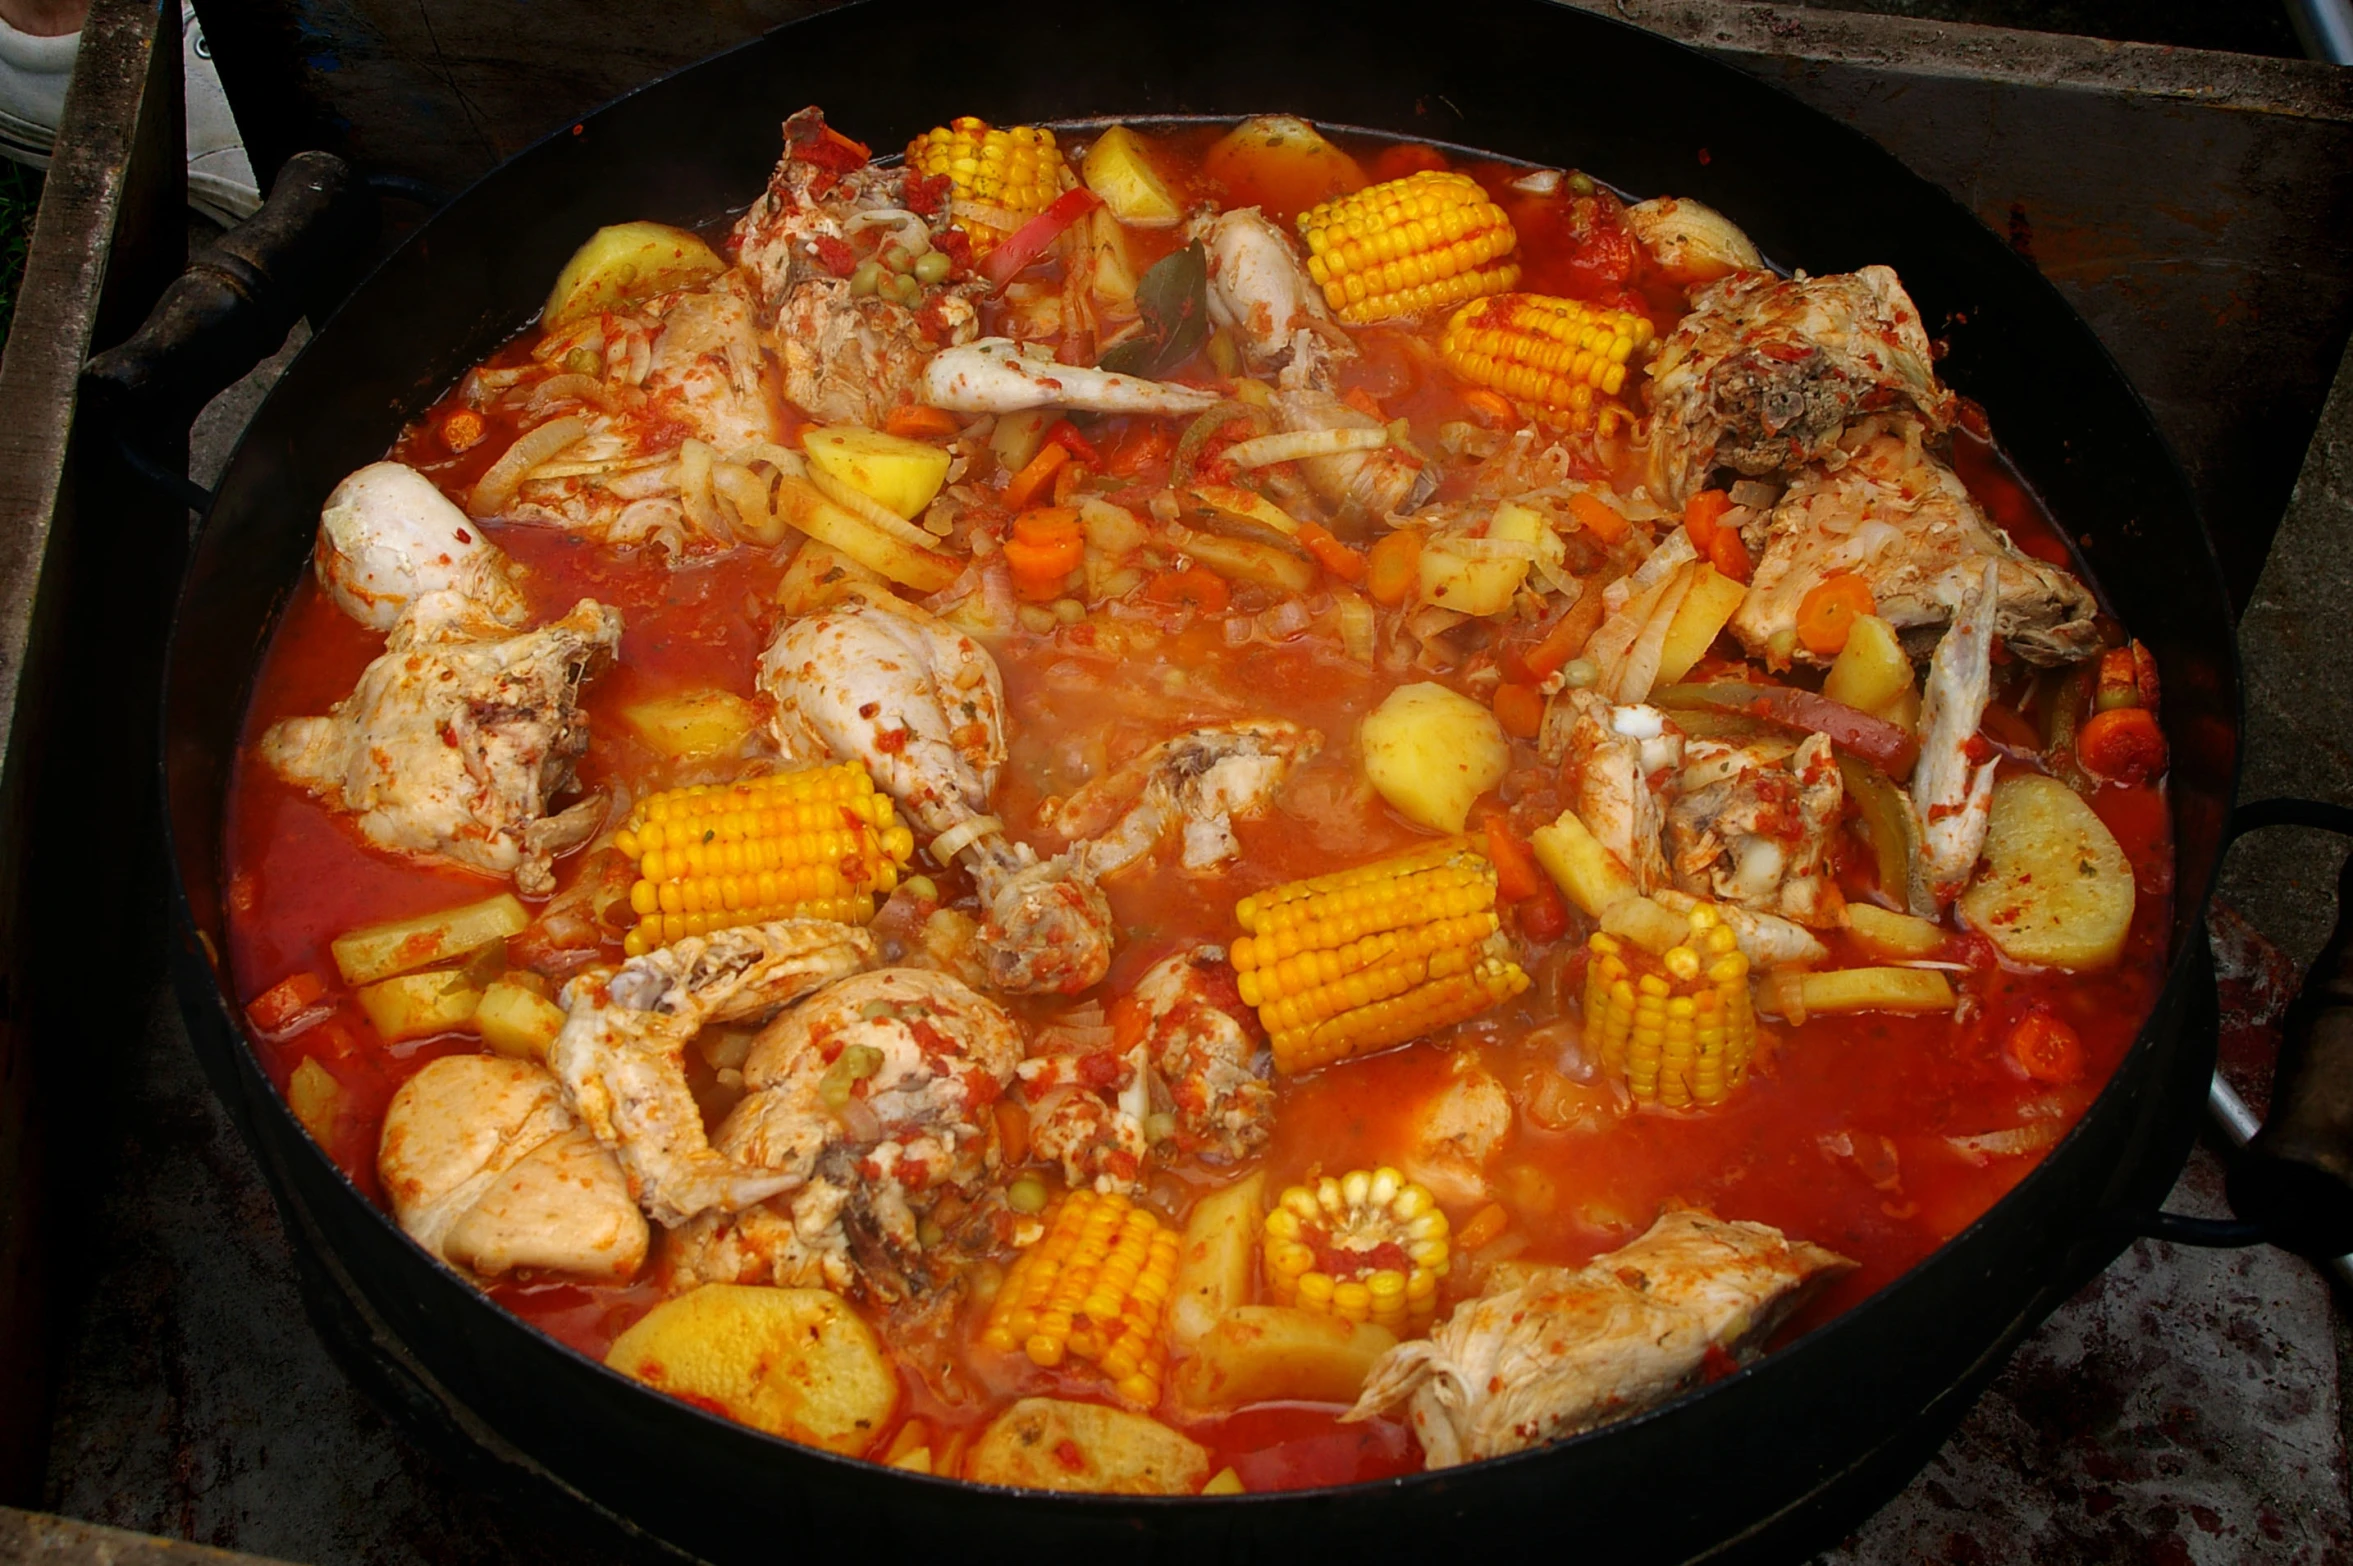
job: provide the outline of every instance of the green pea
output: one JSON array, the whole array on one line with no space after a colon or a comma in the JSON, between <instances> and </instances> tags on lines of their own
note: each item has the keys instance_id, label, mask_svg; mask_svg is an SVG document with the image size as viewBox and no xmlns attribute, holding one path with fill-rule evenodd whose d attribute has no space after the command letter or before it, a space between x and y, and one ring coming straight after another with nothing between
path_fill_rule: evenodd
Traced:
<instances>
[{"instance_id":1,"label":"green pea","mask_svg":"<svg viewBox=\"0 0 2353 1566\"><path fill-rule=\"evenodd\" d=\"M946 253L931 249L915 260L913 271L916 278L926 285L936 285L945 281L952 268L952 262Z\"/></svg>"},{"instance_id":2,"label":"green pea","mask_svg":"<svg viewBox=\"0 0 2353 1566\"><path fill-rule=\"evenodd\" d=\"M861 297L875 294L881 284L885 269L877 262L870 258L858 264L851 278L851 289L854 296Z\"/></svg>"},{"instance_id":3,"label":"green pea","mask_svg":"<svg viewBox=\"0 0 2353 1566\"><path fill-rule=\"evenodd\" d=\"M569 373L585 375L600 375L604 366L603 356L593 349L584 346L575 348L567 353L563 361L563 367Z\"/></svg>"},{"instance_id":4,"label":"green pea","mask_svg":"<svg viewBox=\"0 0 2353 1566\"><path fill-rule=\"evenodd\" d=\"M1012 1182L1007 1191L1008 1204L1016 1213L1035 1214L1042 1211L1047 1204L1048 1194L1043 1181L1033 1175L1023 1175Z\"/></svg>"}]
</instances>

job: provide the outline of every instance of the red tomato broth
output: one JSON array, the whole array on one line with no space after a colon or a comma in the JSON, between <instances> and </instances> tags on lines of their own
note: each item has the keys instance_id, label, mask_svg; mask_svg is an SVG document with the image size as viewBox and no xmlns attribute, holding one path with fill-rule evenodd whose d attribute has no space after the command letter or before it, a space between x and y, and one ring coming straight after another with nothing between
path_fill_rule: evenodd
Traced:
<instances>
[{"instance_id":1,"label":"red tomato broth","mask_svg":"<svg viewBox=\"0 0 2353 1566\"><path fill-rule=\"evenodd\" d=\"M1441 1037L1278 1083L1272 1139L1259 1159L1271 1187L1399 1159L1413 1114L1448 1083L1454 1050L1471 1052L1514 1093L1516 1124L1489 1168L1489 1196L1448 1210L1458 1228L1490 1199L1506 1208L1521 1260L1577 1265L1638 1235L1665 1202L1694 1202L1831 1247L1859 1263L1785 1331L1820 1323L1892 1281L1972 1221L2035 1165L2041 1154L1975 1160L1944 1139L2018 1127L2030 1113L2071 1127L2127 1050L2161 983L2170 913L2171 845L2161 789L2103 787L2093 802L2133 862L2141 896L2123 959L2099 974L2027 974L1980 962L1951 976L1975 1008L1969 1022L1876 1014L1771 1022L1750 1084L1721 1107L1695 1114L1649 1109L1548 1130L1527 1109L1532 1084L1558 1063L1522 1039L1577 988L1588 921L1577 914L1528 996ZM1100 998L1115 1000L1168 951L1234 937L1233 902L1263 887L1364 862L1424 839L1363 785L1353 756L1356 725L1394 686L1431 675L1386 676L1349 661L1320 635L1228 645L1220 618L1169 610L1142 646L1131 629L1094 619L1041 636L1021 631L995 648L1007 691L1010 754L993 807L1015 837L1056 848L1036 827L1040 807L1189 724L1276 715L1321 731L1323 754L1294 775L1274 811L1235 823L1243 854L1216 875L1188 875L1164 858L1105 885L1123 938ZM277 718L324 711L348 691L382 639L345 619L308 578L298 585L265 653L232 785L230 971L241 1002L298 971L326 979L332 1018L259 1053L281 1091L302 1058L318 1058L352 1096L327 1150L376 1201L375 1141L390 1094L433 1057L479 1047L466 1035L383 1047L339 980L327 944L344 929L485 897L504 884L466 871L397 861L365 848L344 818L272 776L254 744ZM582 785L661 786L653 754L631 738L622 709L655 694L705 687L751 696L753 666L779 615L771 604L786 552L740 551L673 572L658 554L611 554L554 529L509 524L485 529L520 565L534 616L553 619L589 595L624 614L621 659L585 691L591 738ZM1251 1489L1389 1478L1420 1466L1410 1434L1396 1421L1338 1426L1335 1407L1284 1404L1195 1418L1165 1401L1158 1415L1184 1428ZM1529 264L1520 286L1647 308L1664 330L1681 299L1634 269L1609 197L1538 198L1507 190L1522 169L1467 165L1512 211ZM901 1345L902 1421L975 1435L1008 1395L1104 1396L1085 1373L1003 1362L976 1347L979 1310L968 1307L944 1339ZM1370 394L1421 437L1472 414L1433 353L1444 315L1414 330L1369 329L1341 384ZM524 1277L492 1283L491 1299L593 1358L660 1298L657 1261L629 1286ZM2065 541L1990 443L1960 435L1953 461L1977 499L2031 554L2064 559ZM2003 1053L2007 1028L2031 1005L2043 1004L2080 1033L2088 1070L2081 1084L2057 1089L2031 1081ZM455 391L394 448L459 497L516 434L512 417L494 413L483 441L454 457L436 436ZM1503 793L1521 827L1557 811L1556 782L1521 741ZM1159 165L1184 199L1221 193L1197 168L1215 130L1168 137ZM911 1366L941 1354L998 1397L950 1405ZM1840 880L1851 896L1868 892L1873 858L1851 831L1839 845ZM1179 1189L1221 1183L1236 1171L1191 1165L1170 1172ZM1009 1003L1034 1024L1073 1002L1032 998ZM1877 960L1834 931L1830 967ZM1142 264L1179 242L1163 231L1137 237ZM526 358L528 335L492 361Z\"/></svg>"}]
</instances>

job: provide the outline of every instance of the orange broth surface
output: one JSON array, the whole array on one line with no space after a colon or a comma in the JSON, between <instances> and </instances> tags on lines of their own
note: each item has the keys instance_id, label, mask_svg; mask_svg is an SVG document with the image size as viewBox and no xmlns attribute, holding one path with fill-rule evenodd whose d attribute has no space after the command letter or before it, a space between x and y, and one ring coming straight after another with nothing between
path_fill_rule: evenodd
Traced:
<instances>
[{"instance_id":1,"label":"orange broth surface","mask_svg":"<svg viewBox=\"0 0 2353 1566\"><path fill-rule=\"evenodd\" d=\"M1518 1123L1487 1171L1519 1259L1574 1264L1626 1242L1668 1201L1694 1202L1831 1247L1859 1263L1785 1330L1799 1333L1880 1289L1975 1219L2041 1156L1970 1157L1945 1138L2076 1120L2123 1056L2161 982L2172 858L2160 788L2105 786L2093 802L2133 862L2140 896L2126 953L2111 969L2082 975L2007 971L1970 935L1947 940L1968 1019L1866 1014L1767 1024L1751 1081L1726 1104L1705 1112L1612 1111L1604 1088L1560 1087L1561 1046L1543 1028L1582 987L1584 920L1528 957L1529 993L1439 1037L1278 1083L1272 1137L1260 1158L1273 1190L1302 1179L1396 1160L1412 1114L1447 1082L1454 1051L1471 1051L1514 1093ZM1144 636L1099 615L1044 635L1021 631L993 647L1007 686L1011 752L995 805L1011 833L1047 852L1062 845L1035 828L1039 806L1177 731L1204 722L1279 716L1320 729L1325 746L1262 817L1235 823L1243 853L1216 874L1185 875L1167 854L1107 884L1122 943L1098 997L1115 1000L1153 962L1181 946L1232 939L1234 901L1258 889L1368 861L1424 839L1360 781L1353 745L1356 723L1396 685L1433 676L1382 674L1316 632L1232 641L1226 616L1167 610ZM264 655L231 794L230 970L241 1001L303 971L327 981L333 1014L289 1039L255 1044L280 1090L304 1057L317 1058L349 1095L326 1151L376 1200L375 1150L386 1101L431 1058L481 1047L465 1035L385 1047L339 982L327 943L345 929L486 897L499 883L367 850L341 815L272 776L253 743L278 718L323 712L348 692L382 640L342 616L306 573ZM711 687L751 698L754 661L780 618L772 597L790 550L735 552L673 568L660 552L610 552L551 528L490 525L487 533L520 564L535 614L545 620L589 596L621 610L626 626L618 664L586 689L592 744L579 769L583 785L661 783L619 712L647 695ZM1420 1455L1402 1424L1337 1425L1331 1406L1274 1405L1199 1423L1163 1408L1252 1490L1368 1479L1417 1470ZM595 1357L660 1298L649 1282L611 1288L525 1277L495 1283L492 1297L551 1335ZM1369 330L1343 385L1368 390L1423 436L1463 413L1461 399L1401 330ZM1959 439L1954 460L1980 502L2030 553L2065 561L2062 539L1989 444ZM1515 201L1530 287L1594 298L1604 292L1562 213ZM2005 1033L2030 1005L2046 1006L2081 1035L2088 1070L2067 1088L2030 1081L2004 1056ZM1000 1397L977 1408L945 1409L907 1369L904 1411L949 1429L974 1427L1028 1391L1100 1397L1096 1382L1025 1366L983 1374ZM454 458L433 442L430 413L394 451L460 495L514 431ZM1558 812L1554 779L1522 740L1501 798L1521 830ZM1235 1171L1182 1165L1157 1172L1147 1198L1179 1220L1189 1193ZM1850 894L1869 885L1871 854L1850 831L1837 869ZM1825 932L1832 967L1873 962L1841 932ZM1072 1002L1010 1001L1031 1022ZM1997 670L1997 700L2018 701L2026 684ZM1663 331L1679 306L1645 296ZM1500 194L1513 169L1475 168ZM1180 165L1189 194L1221 194ZM1127 420L1090 426L1106 446ZM1449 1212L1458 1229L1485 1201Z\"/></svg>"}]
</instances>

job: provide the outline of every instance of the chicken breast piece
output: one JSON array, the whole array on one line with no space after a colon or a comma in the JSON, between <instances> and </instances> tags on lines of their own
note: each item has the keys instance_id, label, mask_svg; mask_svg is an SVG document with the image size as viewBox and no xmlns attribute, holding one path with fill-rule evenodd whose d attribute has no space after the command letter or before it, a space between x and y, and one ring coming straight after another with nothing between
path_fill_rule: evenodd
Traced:
<instances>
[{"instance_id":1,"label":"chicken breast piece","mask_svg":"<svg viewBox=\"0 0 2353 1566\"><path fill-rule=\"evenodd\" d=\"M567 1020L549 1050L548 1063L581 1121L620 1161L636 1201L655 1219L672 1228L707 1210L733 1211L790 1189L803 1178L799 1172L744 1165L712 1147L684 1071L684 1050L705 1024L758 1018L872 962L873 942L862 928L816 920L789 920L741 927L687 939L631 959L619 969L589 969L560 992Z\"/></svg>"},{"instance_id":2,"label":"chicken breast piece","mask_svg":"<svg viewBox=\"0 0 2353 1566\"><path fill-rule=\"evenodd\" d=\"M1240 853L1231 820L1264 810L1294 767L1311 759L1321 750L1321 733L1283 720L1257 720L1196 727L1151 747L1118 768L1040 810L1040 825L1075 843L1093 876L1106 878L1150 855L1168 836L1182 832L1181 865L1189 872L1209 871Z\"/></svg>"},{"instance_id":3,"label":"chicken breast piece","mask_svg":"<svg viewBox=\"0 0 2353 1566\"><path fill-rule=\"evenodd\" d=\"M1239 1161L1263 1146L1272 1128L1271 1058L1263 1048L1255 1016L1242 1001L1223 947L1201 946L1167 956L1148 970L1122 1004L1140 1010L1143 1044L1172 1101L1178 1148L1221 1162Z\"/></svg>"},{"instance_id":4,"label":"chicken breast piece","mask_svg":"<svg viewBox=\"0 0 2353 1566\"><path fill-rule=\"evenodd\" d=\"M949 1201L964 1205L997 1175L1001 1159L992 1105L1010 1082L1024 1049L1020 1027L1005 1010L947 974L925 969L889 968L841 979L782 1016L755 1039L742 1071L749 1091L720 1128L714 1146L737 1167L775 1172L791 1191L736 1215L710 1214L678 1231L670 1264L701 1281L832 1287L895 1302L933 1287L936 1261L918 1238L919 1224Z\"/></svg>"},{"instance_id":5,"label":"chicken breast piece","mask_svg":"<svg viewBox=\"0 0 2353 1566\"><path fill-rule=\"evenodd\" d=\"M1432 1470L1522 1450L1646 1409L1694 1382L1712 1351L1752 1356L1776 1328L1826 1284L1854 1267L1848 1259L1759 1223L1722 1220L1700 1210L1666 1212L1642 1237L1577 1269L1544 1269L1524 1281L1458 1305L1427 1339L1399 1344L1376 1363L1347 1422L1405 1408Z\"/></svg>"},{"instance_id":6,"label":"chicken breast piece","mask_svg":"<svg viewBox=\"0 0 2353 1566\"><path fill-rule=\"evenodd\" d=\"M1695 292L1692 309L1662 342L1649 367L1648 402L1653 414L1652 492L1676 510L1722 466L1753 477L1794 471L1809 462L1837 460L1839 434L1852 420L1883 409L1907 409L1940 433L1952 420L1955 400L1935 377L1931 348L1917 310L1892 269L1874 265L1850 274L1784 280L1762 272L1741 272Z\"/></svg>"},{"instance_id":7,"label":"chicken breast piece","mask_svg":"<svg viewBox=\"0 0 2353 1566\"><path fill-rule=\"evenodd\" d=\"M426 1250L457 1268L489 1278L523 1267L558 1271L600 1282L633 1277L647 1254L649 1232L618 1165L571 1114L555 1076L536 1064L496 1057L459 1055L436 1059L401 1086L385 1112L377 1168L399 1224Z\"/></svg>"},{"instance_id":8,"label":"chicken breast piece","mask_svg":"<svg viewBox=\"0 0 2353 1566\"><path fill-rule=\"evenodd\" d=\"M1736 744L1704 739L1687 740L1667 814L1668 842L1676 884L1683 890L1808 925L1827 927L1837 924L1841 903L1829 878L1828 856L1843 808L1844 787L1829 737L1816 733L1794 743L1764 740Z\"/></svg>"},{"instance_id":9,"label":"chicken breast piece","mask_svg":"<svg viewBox=\"0 0 2353 1566\"><path fill-rule=\"evenodd\" d=\"M1489 1193L1487 1166L1513 1129L1513 1104L1501 1081L1481 1063L1473 1050L1454 1051L1446 1084L1418 1107L1409 1123L1410 1145L1398 1160L1403 1172L1443 1202L1461 1209L1485 1200Z\"/></svg>"},{"instance_id":10,"label":"chicken breast piece","mask_svg":"<svg viewBox=\"0 0 2353 1566\"><path fill-rule=\"evenodd\" d=\"M1650 778L1678 766L1682 755L1682 736L1655 709L1644 706L1614 707L1595 691L1571 688L1556 695L1548 705L1539 736L1540 754L1565 769L1571 806L1593 835L1633 873L1638 891L1649 892L1670 883L1669 869L1662 846L1663 810Z\"/></svg>"},{"instance_id":11,"label":"chicken breast piece","mask_svg":"<svg viewBox=\"0 0 2353 1566\"><path fill-rule=\"evenodd\" d=\"M552 859L594 836L606 812L602 795L550 814L551 801L574 783L574 762L588 747L587 720L577 707L581 686L614 658L622 632L619 613L585 598L561 619L522 633L487 617L477 602L453 590L436 590L416 598L390 630L385 652L366 667L353 691L326 716L283 719L263 734L260 752L278 776L352 815L363 838L377 848L511 877L519 891L537 896L553 891Z\"/></svg>"},{"instance_id":12,"label":"chicken breast piece","mask_svg":"<svg viewBox=\"0 0 2353 1566\"><path fill-rule=\"evenodd\" d=\"M485 618L513 627L528 619L529 607L515 581L513 563L430 479L401 463L377 462L355 471L337 485L322 509L313 558L319 584L342 611L369 630L388 631L417 597L435 590L452 590L476 605Z\"/></svg>"},{"instance_id":13,"label":"chicken breast piece","mask_svg":"<svg viewBox=\"0 0 2353 1566\"><path fill-rule=\"evenodd\" d=\"M1991 694L1991 657L1998 592L1998 567L1989 560L1933 655L1923 691L1921 752L1913 774L1910 802L1918 831L1908 901L1915 915L1933 920L1966 887L1988 834L1998 756L1975 761L1970 753Z\"/></svg>"},{"instance_id":14,"label":"chicken breast piece","mask_svg":"<svg viewBox=\"0 0 2353 1566\"><path fill-rule=\"evenodd\" d=\"M2044 666L2077 661L2099 651L2095 598L2067 570L2025 555L1981 513L1957 474L1921 450L1918 427L1906 424L1891 432L1871 434L1837 471L1808 473L1790 486L1764 526L1750 590L1730 626L1751 653L1778 652L1819 664L1829 660L1807 652L1793 635L1804 596L1831 573L1854 572L1870 586L1878 614L1900 630L1934 631L1950 622L1989 564L1996 570L1994 630L2017 656Z\"/></svg>"}]
</instances>

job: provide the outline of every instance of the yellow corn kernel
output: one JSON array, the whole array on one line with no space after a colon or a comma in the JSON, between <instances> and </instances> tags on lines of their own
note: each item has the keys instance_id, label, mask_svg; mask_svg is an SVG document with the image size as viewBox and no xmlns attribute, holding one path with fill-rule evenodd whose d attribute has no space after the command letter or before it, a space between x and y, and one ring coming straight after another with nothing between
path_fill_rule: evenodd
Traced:
<instances>
[{"instance_id":1,"label":"yellow corn kernel","mask_svg":"<svg viewBox=\"0 0 2353 1566\"><path fill-rule=\"evenodd\" d=\"M1719 1105L1744 1083L1755 1049L1754 1011L1748 984L1749 965L1715 907L1702 903L1689 916L1689 937L1657 958L1599 931L1590 937L1583 999L1587 1044L1602 1071L1621 1079L1638 1102L1678 1109Z\"/></svg>"},{"instance_id":2,"label":"yellow corn kernel","mask_svg":"<svg viewBox=\"0 0 2353 1566\"><path fill-rule=\"evenodd\" d=\"M893 890L914 849L913 835L858 761L730 783L669 790L642 799L614 841L639 869L628 899L639 920L623 941L631 957L693 935L784 918L818 918L861 923L873 916L877 897Z\"/></svg>"},{"instance_id":3,"label":"yellow corn kernel","mask_svg":"<svg viewBox=\"0 0 2353 1566\"><path fill-rule=\"evenodd\" d=\"M1271 1208L1264 1223L1261 1257L1268 1292L1274 1302L1354 1321L1371 1321L1401 1335L1426 1330L1435 1313L1437 1281L1449 1271L1450 1233L1447 1220L1428 1190L1383 1166L1285 1189Z\"/></svg>"},{"instance_id":4,"label":"yellow corn kernel","mask_svg":"<svg viewBox=\"0 0 2353 1566\"><path fill-rule=\"evenodd\" d=\"M1449 321L1440 343L1441 357L1453 373L1467 384L1503 394L1527 417L1546 424L1580 430L1593 424L1597 410L1614 411L1606 399L1617 397L1655 339L1656 329L1645 315L1547 295L1506 293L1464 304Z\"/></svg>"},{"instance_id":5,"label":"yellow corn kernel","mask_svg":"<svg viewBox=\"0 0 2353 1566\"><path fill-rule=\"evenodd\" d=\"M1423 171L1324 203L1300 215L1297 225L1309 248L1309 272L1340 319L1355 324L1423 315L1515 286L1521 273L1518 263L1504 260L1517 243L1509 218L1470 176L1444 171Z\"/></svg>"},{"instance_id":6,"label":"yellow corn kernel","mask_svg":"<svg viewBox=\"0 0 2353 1566\"><path fill-rule=\"evenodd\" d=\"M948 177L955 199L995 210L1002 218L956 215L955 222L970 238L975 259L984 257L1021 224L1035 216L1076 183L1050 129L1035 126L993 127L968 115L913 139L906 149L906 167L928 175Z\"/></svg>"},{"instance_id":7,"label":"yellow corn kernel","mask_svg":"<svg viewBox=\"0 0 2353 1566\"><path fill-rule=\"evenodd\" d=\"M1094 1365L1122 1398L1145 1408L1157 1403L1168 1355L1161 1326L1181 1247L1180 1235L1122 1195L1073 1191L1049 1217L1045 1236L1013 1262L992 1302L980 1336L983 1345L1006 1355L1019 1351L1040 1367L1053 1368L1072 1358Z\"/></svg>"}]
</instances>

